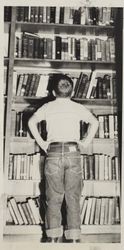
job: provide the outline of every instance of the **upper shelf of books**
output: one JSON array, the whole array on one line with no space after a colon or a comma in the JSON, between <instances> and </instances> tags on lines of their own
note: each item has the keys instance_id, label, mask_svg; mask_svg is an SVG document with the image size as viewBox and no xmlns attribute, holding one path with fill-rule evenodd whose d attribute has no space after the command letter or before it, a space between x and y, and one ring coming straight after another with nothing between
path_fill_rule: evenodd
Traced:
<instances>
[{"instance_id":1,"label":"upper shelf of books","mask_svg":"<svg viewBox=\"0 0 124 250\"><path fill-rule=\"evenodd\" d=\"M92 26L90 25L103 26L111 26L115 24L116 19L117 9L116 8L106 7L87 7L79 6L75 7L59 6L55 7L55 6L40 6L35 7L31 6L27 7L28 6L19 6L21 7L16 7L16 21L22 23L27 23L48 24L58 24L83 25L81 26L87 25ZM11 18L12 8L6 6L5 9L4 21L11 21Z\"/></svg>"}]
</instances>

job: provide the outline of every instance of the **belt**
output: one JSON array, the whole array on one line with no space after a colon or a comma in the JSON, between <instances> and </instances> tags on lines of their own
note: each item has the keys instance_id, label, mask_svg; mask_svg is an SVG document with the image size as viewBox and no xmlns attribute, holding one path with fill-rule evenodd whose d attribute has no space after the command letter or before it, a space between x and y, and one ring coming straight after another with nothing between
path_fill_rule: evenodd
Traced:
<instances>
[{"instance_id":1,"label":"belt","mask_svg":"<svg viewBox=\"0 0 124 250\"><path fill-rule=\"evenodd\" d=\"M48 145L53 146L51 145L55 146L53 145L57 146L68 145L78 145L78 143L73 141L70 141L66 142L53 142Z\"/></svg>"}]
</instances>

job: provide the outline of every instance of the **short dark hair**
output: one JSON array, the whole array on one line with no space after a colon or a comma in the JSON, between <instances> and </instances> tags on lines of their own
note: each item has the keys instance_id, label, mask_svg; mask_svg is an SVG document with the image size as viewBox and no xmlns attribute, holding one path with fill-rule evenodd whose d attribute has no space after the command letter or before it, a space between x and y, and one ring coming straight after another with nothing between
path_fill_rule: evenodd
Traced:
<instances>
[{"instance_id":1,"label":"short dark hair","mask_svg":"<svg viewBox=\"0 0 124 250\"><path fill-rule=\"evenodd\" d=\"M56 95L57 95L61 97L67 97L71 96L71 95L73 88L73 82L69 76L62 74L55 74L53 78L53 90L55 91ZM61 85L58 84L61 82Z\"/></svg>"}]
</instances>

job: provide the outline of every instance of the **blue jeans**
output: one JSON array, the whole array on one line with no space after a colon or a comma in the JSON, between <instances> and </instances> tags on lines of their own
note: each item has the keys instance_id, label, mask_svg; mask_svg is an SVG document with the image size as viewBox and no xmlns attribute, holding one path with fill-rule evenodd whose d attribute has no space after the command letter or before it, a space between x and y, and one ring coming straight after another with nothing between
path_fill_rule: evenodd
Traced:
<instances>
[{"instance_id":1,"label":"blue jeans","mask_svg":"<svg viewBox=\"0 0 124 250\"><path fill-rule=\"evenodd\" d=\"M45 166L46 188L47 211L46 212L46 232L48 237L61 237L63 234L63 229L61 225L61 207L63 200L65 194L67 216L67 230L65 230L65 235L66 239L80 239L80 227L81 223L80 216L80 201L82 186L81 162L80 151L77 143L73 142L62 143L56 142L58 143L50 143L48 150L48 156L46 159Z\"/></svg>"}]
</instances>

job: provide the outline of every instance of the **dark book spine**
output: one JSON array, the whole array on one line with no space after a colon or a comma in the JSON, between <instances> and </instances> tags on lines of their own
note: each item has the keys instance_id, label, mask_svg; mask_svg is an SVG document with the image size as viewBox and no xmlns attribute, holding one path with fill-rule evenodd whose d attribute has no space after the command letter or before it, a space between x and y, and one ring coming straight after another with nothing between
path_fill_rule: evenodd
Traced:
<instances>
[{"instance_id":1,"label":"dark book spine","mask_svg":"<svg viewBox=\"0 0 124 250\"><path fill-rule=\"evenodd\" d=\"M40 38L39 43L39 56L38 57L42 59L44 58L44 38Z\"/></svg>"},{"instance_id":2,"label":"dark book spine","mask_svg":"<svg viewBox=\"0 0 124 250\"><path fill-rule=\"evenodd\" d=\"M28 96L32 96L32 92L34 87L36 77L36 73L35 75L34 73L32 79L30 83L30 88L28 94Z\"/></svg>"},{"instance_id":3,"label":"dark book spine","mask_svg":"<svg viewBox=\"0 0 124 250\"><path fill-rule=\"evenodd\" d=\"M50 23L55 23L56 11L56 7L50 7Z\"/></svg>"},{"instance_id":4,"label":"dark book spine","mask_svg":"<svg viewBox=\"0 0 124 250\"><path fill-rule=\"evenodd\" d=\"M55 41L56 45L55 43L56 53L56 59L61 59L61 46L62 48L61 43L61 37L57 36L56 35Z\"/></svg>"},{"instance_id":5,"label":"dark book spine","mask_svg":"<svg viewBox=\"0 0 124 250\"><path fill-rule=\"evenodd\" d=\"M4 6L4 21L6 22L10 22L11 20L11 10L12 10L10 6L6 6L5 8Z\"/></svg>"},{"instance_id":6,"label":"dark book spine","mask_svg":"<svg viewBox=\"0 0 124 250\"><path fill-rule=\"evenodd\" d=\"M83 75L83 76L81 80L80 84L77 95L78 98L81 98L83 94L83 92L87 82L88 82L88 76L84 74Z\"/></svg>"},{"instance_id":7,"label":"dark book spine","mask_svg":"<svg viewBox=\"0 0 124 250\"><path fill-rule=\"evenodd\" d=\"M39 47L40 39L38 38L34 38L34 58L38 58L39 56Z\"/></svg>"},{"instance_id":8,"label":"dark book spine","mask_svg":"<svg viewBox=\"0 0 124 250\"><path fill-rule=\"evenodd\" d=\"M28 58L33 58L34 56L34 38L32 37L28 37Z\"/></svg>"},{"instance_id":9,"label":"dark book spine","mask_svg":"<svg viewBox=\"0 0 124 250\"><path fill-rule=\"evenodd\" d=\"M34 22L37 23L38 23L38 20L39 16L38 18L39 12L39 7L35 7L34 12Z\"/></svg>"},{"instance_id":10,"label":"dark book spine","mask_svg":"<svg viewBox=\"0 0 124 250\"><path fill-rule=\"evenodd\" d=\"M30 20L30 22L34 22L35 12L35 7L31 7Z\"/></svg>"},{"instance_id":11,"label":"dark book spine","mask_svg":"<svg viewBox=\"0 0 124 250\"><path fill-rule=\"evenodd\" d=\"M33 74L28 74L28 77L25 91L25 96L28 96L29 94L30 86L33 76Z\"/></svg>"},{"instance_id":12,"label":"dark book spine","mask_svg":"<svg viewBox=\"0 0 124 250\"><path fill-rule=\"evenodd\" d=\"M23 57L27 58L28 56L28 37L23 34L22 39L22 57Z\"/></svg>"},{"instance_id":13,"label":"dark book spine","mask_svg":"<svg viewBox=\"0 0 124 250\"><path fill-rule=\"evenodd\" d=\"M92 43L90 39L88 42L88 60L92 60Z\"/></svg>"},{"instance_id":14,"label":"dark book spine","mask_svg":"<svg viewBox=\"0 0 124 250\"><path fill-rule=\"evenodd\" d=\"M78 10L74 10L73 17L73 24L80 24L81 22L81 14L80 7Z\"/></svg>"},{"instance_id":15,"label":"dark book spine","mask_svg":"<svg viewBox=\"0 0 124 250\"><path fill-rule=\"evenodd\" d=\"M104 138L109 138L109 120L107 115L105 115L104 118Z\"/></svg>"},{"instance_id":16,"label":"dark book spine","mask_svg":"<svg viewBox=\"0 0 124 250\"><path fill-rule=\"evenodd\" d=\"M60 18L59 23L62 24L64 23L64 7L60 7Z\"/></svg>"},{"instance_id":17,"label":"dark book spine","mask_svg":"<svg viewBox=\"0 0 124 250\"><path fill-rule=\"evenodd\" d=\"M29 20L29 7L24 7L24 22L28 22Z\"/></svg>"},{"instance_id":18,"label":"dark book spine","mask_svg":"<svg viewBox=\"0 0 124 250\"><path fill-rule=\"evenodd\" d=\"M102 88L103 83L103 79L100 77L96 78L99 79L97 81L96 94L96 98L102 99L103 97L103 86Z\"/></svg>"},{"instance_id":19,"label":"dark book spine","mask_svg":"<svg viewBox=\"0 0 124 250\"><path fill-rule=\"evenodd\" d=\"M40 74L37 74L36 77L34 87L32 91L32 96L35 96L38 88L40 78Z\"/></svg>"},{"instance_id":20,"label":"dark book spine","mask_svg":"<svg viewBox=\"0 0 124 250\"><path fill-rule=\"evenodd\" d=\"M23 22L24 20L24 7L17 7L17 9L16 20L19 22Z\"/></svg>"},{"instance_id":21,"label":"dark book spine","mask_svg":"<svg viewBox=\"0 0 124 250\"><path fill-rule=\"evenodd\" d=\"M76 39L75 47L76 59L76 60L80 60L80 40L78 39L79 40Z\"/></svg>"}]
</instances>

